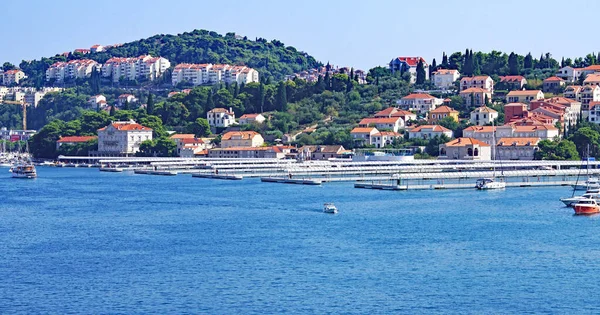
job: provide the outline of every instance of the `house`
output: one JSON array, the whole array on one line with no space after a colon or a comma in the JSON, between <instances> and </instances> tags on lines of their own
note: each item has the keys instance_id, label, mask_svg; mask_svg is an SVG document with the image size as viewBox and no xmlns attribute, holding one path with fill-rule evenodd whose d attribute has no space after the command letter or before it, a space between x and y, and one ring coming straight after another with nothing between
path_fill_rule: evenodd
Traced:
<instances>
[{"instance_id":1,"label":"house","mask_svg":"<svg viewBox=\"0 0 600 315\"><path fill-rule=\"evenodd\" d=\"M484 105L484 106L479 107L474 110L470 113L470 121L472 124L480 126L489 124L497 119L499 115L497 111Z\"/></svg>"},{"instance_id":2,"label":"house","mask_svg":"<svg viewBox=\"0 0 600 315\"><path fill-rule=\"evenodd\" d=\"M106 103L106 97L103 95L93 95L95 96L91 96L88 100L88 103L91 108L95 108L99 106L102 103Z\"/></svg>"},{"instance_id":3,"label":"house","mask_svg":"<svg viewBox=\"0 0 600 315\"><path fill-rule=\"evenodd\" d=\"M597 124L600 124L600 102L590 102L589 105L587 120L589 122Z\"/></svg>"},{"instance_id":4,"label":"house","mask_svg":"<svg viewBox=\"0 0 600 315\"><path fill-rule=\"evenodd\" d=\"M132 120L128 121L119 121L113 122L107 126L98 130L98 154L105 155L115 155L119 156L123 155L128 156L139 152L140 145L143 141L152 140L152 129L141 125Z\"/></svg>"},{"instance_id":5,"label":"house","mask_svg":"<svg viewBox=\"0 0 600 315\"><path fill-rule=\"evenodd\" d=\"M203 139L193 137L195 138L180 138L176 140L177 148L177 152L178 156L186 158L191 158L198 154L201 151L211 148L211 144Z\"/></svg>"},{"instance_id":6,"label":"house","mask_svg":"<svg viewBox=\"0 0 600 315\"><path fill-rule=\"evenodd\" d=\"M585 79L583 82L584 87L585 86L590 85L600 85L600 74L589 74Z\"/></svg>"},{"instance_id":7,"label":"house","mask_svg":"<svg viewBox=\"0 0 600 315\"><path fill-rule=\"evenodd\" d=\"M354 141L355 142L359 145L371 145L371 138L374 134L379 133L379 132L380 131L373 127L356 127L351 131L351 135Z\"/></svg>"},{"instance_id":8,"label":"house","mask_svg":"<svg viewBox=\"0 0 600 315\"><path fill-rule=\"evenodd\" d=\"M506 99L507 103L528 103L533 100L537 100L545 98L544 97L544 93L540 90L519 90L515 91L511 91L507 94Z\"/></svg>"},{"instance_id":9,"label":"house","mask_svg":"<svg viewBox=\"0 0 600 315\"><path fill-rule=\"evenodd\" d=\"M564 97L567 98L579 101L581 101L581 97L580 95L582 88L582 86L576 85L570 85L572 86L567 86L564 91L563 94Z\"/></svg>"},{"instance_id":10,"label":"house","mask_svg":"<svg viewBox=\"0 0 600 315\"><path fill-rule=\"evenodd\" d=\"M404 110L417 112L423 116L443 103L443 100L435 97L428 94L418 93L414 93L404 97L396 103Z\"/></svg>"},{"instance_id":11,"label":"house","mask_svg":"<svg viewBox=\"0 0 600 315\"><path fill-rule=\"evenodd\" d=\"M495 159L504 160L533 160L535 156L535 152L539 151L538 144L541 138L502 138L498 140L495 149Z\"/></svg>"},{"instance_id":12,"label":"house","mask_svg":"<svg viewBox=\"0 0 600 315\"><path fill-rule=\"evenodd\" d=\"M474 106L482 106L491 101L492 97L492 93L486 89L477 87L473 87L460 91L459 96L463 99L467 107Z\"/></svg>"},{"instance_id":13,"label":"house","mask_svg":"<svg viewBox=\"0 0 600 315\"><path fill-rule=\"evenodd\" d=\"M251 124L255 122L259 124L261 124L267 119L261 114L245 114L241 116L238 123L242 125Z\"/></svg>"},{"instance_id":14,"label":"house","mask_svg":"<svg viewBox=\"0 0 600 315\"><path fill-rule=\"evenodd\" d=\"M580 92L579 99L581 103L581 107L585 118L586 116L587 118L587 111L589 110L589 106L590 102L595 102L600 101L600 86L596 85L588 85L582 87Z\"/></svg>"},{"instance_id":15,"label":"house","mask_svg":"<svg viewBox=\"0 0 600 315\"><path fill-rule=\"evenodd\" d=\"M486 75L486 76L463 77L460 82L460 90L463 91L472 88L478 88L483 89L493 94L494 90L494 82L491 77Z\"/></svg>"},{"instance_id":16,"label":"house","mask_svg":"<svg viewBox=\"0 0 600 315\"><path fill-rule=\"evenodd\" d=\"M220 148L243 147L261 147L264 143L264 138L258 133L254 131L230 131L221 136L221 141Z\"/></svg>"},{"instance_id":17,"label":"house","mask_svg":"<svg viewBox=\"0 0 600 315\"><path fill-rule=\"evenodd\" d=\"M334 158L341 158L347 152L342 145L305 145L298 150L301 155L307 160L326 160Z\"/></svg>"},{"instance_id":18,"label":"house","mask_svg":"<svg viewBox=\"0 0 600 315\"><path fill-rule=\"evenodd\" d=\"M119 105L122 106L126 103L131 104L137 102L138 100L134 95L130 94L122 94L118 97L118 101L117 99Z\"/></svg>"},{"instance_id":19,"label":"house","mask_svg":"<svg viewBox=\"0 0 600 315\"><path fill-rule=\"evenodd\" d=\"M436 137L440 137L444 135L448 137L448 138L452 138L453 134L453 131L449 129L439 125L423 125L413 128L408 131L409 139L415 139L415 138L428 140Z\"/></svg>"},{"instance_id":20,"label":"house","mask_svg":"<svg viewBox=\"0 0 600 315\"><path fill-rule=\"evenodd\" d=\"M399 117L392 117L388 118L366 118L362 119L359 123L359 127L375 127L379 130L390 130L394 132L398 132L402 128L404 127L404 120Z\"/></svg>"},{"instance_id":21,"label":"house","mask_svg":"<svg viewBox=\"0 0 600 315\"><path fill-rule=\"evenodd\" d=\"M586 76L588 76L592 74L596 74L600 73L600 65L591 65L584 68L580 69L581 73Z\"/></svg>"},{"instance_id":22,"label":"house","mask_svg":"<svg viewBox=\"0 0 600 315\"><path fill-rule=\"evenodd\" d=\"M424 58L418 56L416 57L398 57L390 61L389 66L391 72L394 73L398 71L402 73L408 71L411 76L410 82L414 84L416 82L417 70L417 66L419 62L422 62L425 72L425 79L428 80L429 78L429 72L428 70L429 66Z\"/></svg>"},{"instance_id":23,"label":"house","mask_svg":"<svg viewBox=\"0 0 600 315\"><path fill-rule=\"evenodd\" d=\"M460 74L458 70L450 69L440 69L433 72L432 75L433 76L432 80L435 86L443 89L447 89L453 86L455 81L459 80Z\"/></svg>"},{"instance_id":24,"label":"house","mask_svg":"<svg viewBox=\"0 0 600 315\"><path fill-rule=\"evenodd\" d=\"M389 107L385 109L378 112L373 116L376 118L388 118L397 117L401 118L404 122L404 126L405 125L410 121L418 120L417 119L417 115L411 112L393 107Z\"/></svg>"},{"instance_id":25,"label":"house","mask_svg":"<svg viewBox=\"0 0 600 315\"><path fill-rule=\"evenodd\" d=\"M447 159L470 160L491 160L491 145L473 138L464 137L462 138L455 139L439 146L439 155L438 159Z\"/></svg>"},{"instance_id":26,"label":"house","mask_svg":"<svg viewBox=\"0 0 600 315\"><path fill-rule=\"evenodd\" d=\"M74 53L84 54L88 54L92 51L89 49L83 49L79 48L81 49L76 49L75 48Z\"/></svg>"},{"instance_id":27,"label":"house","mask_svg":"<svg viewBox=\"0 0 600 315\"><path fill-rule=\"evenodd\" d=\"M428 117L428 122L432 124L434 124L443 119L447 117L450 117L457 122L458 122L458 118L459 112L447 106L443 105L429 112Z\"/></svg>"},{"instance_id":28,"label":"house","mask_svg":"<svg viewBox=\"0 0 600 315\"><path fill-rule=\"evenodd\" d=\"M569 127L575 125L580 115L581 109L581 102L562 97L555 97L547 99L530 102L530 111L533 113L540 113L553 118L560 122L563 127L568 129Z\"/></svg>"},{"instance_id":29,"label":"house","mask_svg":"<svg viewBox=\"0 0 600 315\"><path fill-rule=\"evenodd\" d=\"M230 126L236 124L235 118L235 114L230 107L229 110L222 108L215 108L207 112L207 119L211 127L225 128Z\"/></svg>"},{"instance_id":30,"label":"house","mask_svg":"<svg viewBox=\"0 0 600 315\"><path fill-rule=\"evenodd\" d=\"M521 90L527 84L527 80L523 76L517 75L509 75L507 76L500 76L500 82L503 88L505 88L508 90Z\"/></svg>"},{"instance_id":31,"label":"house","mask_svg":"<svg viewBox=\"0 0 600 315\"><path fill-rule=\"evenodd\" d=\"M60 137L56 142L56 147L57 151L62 145L76 145L82 143L86 143L86 142L94 140L98 138L97 136L66 136L64 137Z\"/></svg>"},{"instance_id":32,"label":"house","mask_svg":"<svg viewBox=\"0 0 600 315\"><path fill-rule=\"evenodd\" d=\"M377 148L383 148L389 145L392 145L396 139L402 138L402 135L399 133L391 131L381 131L378 133L376 133L371 136L371 143Z\"/></svg>"},{"instance_id":33,"label":"house","mask_svg":"<svg viewBox=\"0 0 600 315\"><path fill-rule=\"evenodd\" d=\"M96 45L91 46L90 48L90 52L95 53L101 52L105 51L105 47L101 45L96 44Z\"/></svg>"},{"instance_id":34,"label":"house","mask_svg":"<svg viewBox=\"0 0 600 315\"><path fill-rule=\"evenodd\" d=\"M577 81L581 75L583 70L583 68L575 68L570 66L566 66L561 68L560 68L556 74L556 76L561 78L567 81L572 83Z\"/></svg>"},{"instance_id":35,"label":"house","mask_svg":"<svg viewBox=\"0 0 600 315\"><path fill-rule=\"evenodd\" d=\"M4 71L2 75L3 79L2 77L3 84L7 86L16 85L22 80L26 77L24 72L18 69L14 69L12 70Z\"/></svg>"},{"instance_id":36,"label":"house","mask_svg":"<svg viewBox=\"0 0 600 315\"><path fill-rule=\"evenodd\" d=\"M565 80L561 78L556 76L552 76L543 80L543 92L550 93L559 93L566 84Z\"/></svg>"}]
</instances>

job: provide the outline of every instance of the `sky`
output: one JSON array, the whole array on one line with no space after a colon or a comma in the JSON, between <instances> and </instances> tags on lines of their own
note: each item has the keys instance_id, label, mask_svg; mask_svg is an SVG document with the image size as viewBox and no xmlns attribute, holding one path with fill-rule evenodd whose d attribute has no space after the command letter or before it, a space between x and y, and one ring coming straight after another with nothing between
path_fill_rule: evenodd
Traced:
<instances>
[{"instance_id":1,"label":"sky","mask_svg":"<svg viewBox=\"0 0 600 315\"><path fill-rule=\"evenodd\" d=\"M589 53L600 51L600 47L590 35L596 32L596 13L600 8L600 1L590 0L499 0L495 1L449 0L368 0L307 0L301 1L269 0L236 0L216 1L192 0L146 1L114 0L90 1L66 0L54 0L51 4L46 0L2 0L2 11L15 13L2 15L0 31L0 62L8 61L17 64L22 60L29 60L99 44L123 43L160 34L176 34L197 29L211 30L223 34L230 32L254 38L277 39L288 45L310 54L321 62L364 69L386 64L397 56L422 56L430 63L434 57L439 64L443 52L463 51L467 48L487 52L494 50L524 54L531 52L536 58L542 53L550 52L554 58L584 56Z\"/></svg>"}]
</instances>

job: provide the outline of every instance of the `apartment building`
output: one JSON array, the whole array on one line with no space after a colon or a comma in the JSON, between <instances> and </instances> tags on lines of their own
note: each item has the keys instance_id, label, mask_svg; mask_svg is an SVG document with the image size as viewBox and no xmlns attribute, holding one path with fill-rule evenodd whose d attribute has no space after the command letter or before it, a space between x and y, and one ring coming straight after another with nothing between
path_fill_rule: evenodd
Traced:
<instances>
[{"instance_id":1,"label":"apartment building","mask_svg":"<svg viewBox=\"0 0 600 315\"><path fill-rule=\"evenodd\" d=\"M120 79L131 80L154 80L160 77L170 66L170 62L166 58L160 57L153 57L149 55L144 55L134 58L127 58L113 57L106 61L102 68L102 77L112 77L113 82L119 82Z\"/></svg>"},{"instance_id":2,"label":"apartment building","mask_svg":"<svg viewBox=\"0 0 600 315\"><path fill-rule=\"evenodd\" d=\"M22 71L18 69L12 69L14 70L9 70L4 72L2 75L3 80L3 84L8 86L17 84L26 77L25 73Z\"/></svg>"},{"instance_id":3,"label":"apartment building","mask_svg":"<svg viewBox=\"0 0 600 315\"><path fill-rule=\"evenodd\" d=\"M171 79L174 86L182 82L188 82L195 86L205 84L213 84L221 82L230 83L245 84L253 82L259 82L259 73L255 69L244 66L235 66L220 64L195 64L183 63L177 65L173 70Z\"/></svg>"},{"instance_id":4,"label":"apartment building","mask_svg":"<svg viewBox=\"0 0 600 315\"><path fill-rule=\"evenodd\" d=\"M90 59L81 59L77 60L73 60L66 62L57 62L51 65L46 71L46 81L64 82L67 79L74 79L85 78L90 77L94 67L98 69L101 68L101 65L95 61Z\"/></svg>"}]
</instances>

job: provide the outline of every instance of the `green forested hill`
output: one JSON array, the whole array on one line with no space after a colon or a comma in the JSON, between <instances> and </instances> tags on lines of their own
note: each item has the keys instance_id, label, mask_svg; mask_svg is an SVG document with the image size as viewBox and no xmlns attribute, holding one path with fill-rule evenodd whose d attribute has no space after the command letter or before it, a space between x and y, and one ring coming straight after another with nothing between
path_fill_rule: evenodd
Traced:
<instances>
[{"instance_id":1,"label":"green forested hill","mask_svg":"<svg viewBox=\"0 0 600 315\"><path fill-rule=\"evenodd\" d=\"M103 52L84 55L77 53L72 54L68 57L59 55L49 58L24 62L19 65L29 77L28 82L32 85L42 85L46 70L53 62L73 59L90 58L102 63L112 57L134 57L144 54L164 57L170 60L172 64L185 63L209 63L242 64L257 69L263 79L272 76L274 80L281 79L286 75L315 67L319 65L315 58L290 46L286 46L281 42L277 40L268 41L261 38L253 40L230 33L223 35L208 30L196 30L176 35L157 35L111 48Z\"/></svg>"}]
</instances>

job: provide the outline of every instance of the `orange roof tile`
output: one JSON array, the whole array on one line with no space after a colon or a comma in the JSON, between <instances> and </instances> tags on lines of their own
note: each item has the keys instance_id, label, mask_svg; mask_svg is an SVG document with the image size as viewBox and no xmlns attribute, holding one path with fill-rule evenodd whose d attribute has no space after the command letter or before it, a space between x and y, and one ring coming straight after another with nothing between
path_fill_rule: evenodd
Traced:
<instances>
[{"instance_id":1,"label":"orange roof tile","mask_svg":"<svg viewBox=\"0 0 600 315\"><path fill-rule=\"evenodd\" d=\"M450 141L445 144L446 146L455 147L467 146L476 145L483 147L487 147L491 145L473 138L458 138Z\"/></svg>"},{"instance_id":2,"label":"orange roof tile","mask_svg":"<svg viewBox=\"0 0 600 315\"><path fill-rule=\"evenodd\" d=\"M422 126L418 126L409 131L410 132L420 132L424 129L431 129L431 132L447 132L451 131L451 130L440 125L420 125Z\"/></svg>"},{"instance_id":3,"label":"orange roof tile","mask_svg":"<svg viewBox=\"0 0 600 315\"><path fill-rule=\"evenodd\" d=\"M459 112L449 107L444 105L445 106L440 106L435 109L429 112L432 113L457 113Z\"/></svg>"},{"instance_id":4,"label":"orange roof tile","mask_svg":"<svg viewBox=\"0 0 600 315\"><path fill-rule=\"evenodd\" d=\"M378 130L376 128L370 127L356 127L350 132L353 133L370 133L374 130Z\"/></svg>"},{"instance_id":5,"label":"orange roof tile","mask_svg":"<svg viewBox=\"0 0 600 315\"><path fill-rule=\"evenodd\" d=\"M497 146L524 146L537 145L540 140L540 138L502 138L497 142Z\"/></svg>"},{"instance_id":6,"label":"orange roof tile","mask_svg":"<svg viewBox=\"0 0 600 315\"><path fill-rule=\"evenodd\" d=\"M261 134L254 131L229 131L222 136L222 140L231 140L232 138L233 137L240 138L243 140L249 140L256 136Z\"/></svg>"},{"instance_id":7,"label":"orange roof tile","mask_svg":"<svg viewBox=\"0 0 600 315\"><path fill-rule=\"evenodd\" d=\"M533 96L537 95L543 91L540 90L513 90L515 91L511 91L506 95L509 96Z\"/></svg>"},{"instance_id":8,"label":"orange roof tile","mask_svg":"<svg viewBox=\"0 0 600 315\"><path fill-rule=\"evenodd\" d=\"M401 118L397 117L386 118L388 117L385 118L366 118L362 119L359 123L359 125L379 124L394 124Z\"/></svg>"},{"instance_id":9,"label":"orange roof tile","mask_svg":"<svg viewBox=\"0 0 600 315\"><path fill-rule=\"evenodd\" d=\"M403 99L428 99L435 98L435 97L428 94L420 93L414 93L412 94L411 94L402 98Z\"/></svg>"}]
</instances>

